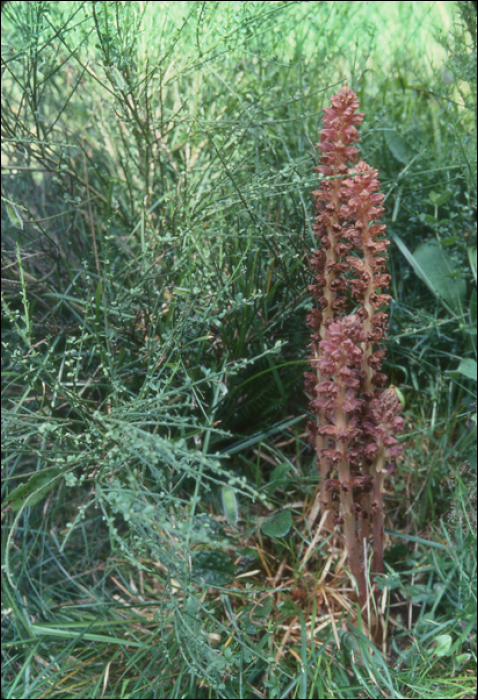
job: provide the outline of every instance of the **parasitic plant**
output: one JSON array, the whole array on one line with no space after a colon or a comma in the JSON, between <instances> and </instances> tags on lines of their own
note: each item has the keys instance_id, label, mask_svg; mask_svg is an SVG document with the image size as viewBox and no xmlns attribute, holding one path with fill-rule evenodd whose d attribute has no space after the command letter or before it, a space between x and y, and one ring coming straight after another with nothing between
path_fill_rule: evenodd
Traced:
<instances>
[{"instance_id":1,"label":"parasitic plant","mask_svg":"<svg viewBox=\"0 0 478 700\"><path fill-rule=\"evenodd\" d=\"M360 152L354 145L360 138L356 127L362 123L363 114L357 112L358 102L355 93L346 86L331 98L331 106L326 108L320 138L321 164L316 168L321 175L320 188L313 193L316 198L316 215L313 229L321 245L310 258L315 280L309 287L316 305L309 313L307 323L312 330L310 361L313 371L305 373L306 387L314 420L308 423L310 438L316 450L319 475L319 502L323 526L329 530L342 525L349 568L356 580L361 608L367 604L367 581L365 568L366 548L372 546L371 579L383 570L384 508L384 479L391 471L402 449L394 436L403 430L403 419L398 416L401 406L395 388L383 389L386 378L380 367L386 351L380 346L385 336L387 315L384 311L391 297L381 292L389 286L390 276L384 272L389 241L384 238L385 226L377 223L384 210L376 171L358 157Z\"/></svg>"}]
</instances>

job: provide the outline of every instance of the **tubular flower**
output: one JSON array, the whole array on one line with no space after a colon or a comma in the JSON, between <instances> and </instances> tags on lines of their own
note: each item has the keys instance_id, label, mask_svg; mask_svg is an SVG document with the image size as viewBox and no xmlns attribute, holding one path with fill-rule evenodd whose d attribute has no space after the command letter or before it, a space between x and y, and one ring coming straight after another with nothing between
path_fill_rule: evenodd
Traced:
<instances>
[{"instance_id":1,"label":"tubular flower","mask_svg":"<svg viewBox=\"0 0 478 700\"><path fill-rule=\"evenodd\" d=\"M323 177L320 188L312 193L316 198L316 215L313 227L321 247L312 254L311 264L316 279L309 289L315 300L315 307L308 313L307 322L312 331L310 348L312 352L310 360L315 373L306 374L306 390L314 396L313 386L322 382L321 373L316 361L319 354L319 342L325 338L327 325L344 312L347 304L346 262L351 246L344 234L347 222L340 208L346 200L344 181L348 171L348 165L357 159L359 151L353 144L360 139L356 125L361 125L363 114L356 112L358 102L355 93L346 86L331 99L331 106L324 109L323 128L320 132L321 163L316 169ZM308 424L309 431L316 448L319 474L321 478L319 496L321 507L326 519L325 524L330 528L332 524L332 495L325 487L329 472L329 463L320 457L326 445L324 437L316 428L325 422L320 407L317 411L316 425Z\"/></svg>"},{"instance_id":2,"label":"tubular flower","mask_svg":"<svg viewBox=\"0 0 478 700\"><path fill-rule=\"evenodd\" d=\"M350 570L357 582L360 604L365 605L367 597L364 563L364 545L373 547L372 577L381 572L383 565L384 481L402 450L395 436L403 430L403 420L398 416L401 406L394 388L382 389L387 377L381 372L385 351L380 345L384 339L387 321L386 307L391 299L386 292L391 278L386 272L388 240L384 238L385 226L378 222L384 210L376 171L362 160L357 161L359 152L354 144L360 139L356 126L362 122L363 114L356 112L358 101L353 91L346 86L335 95L326 109L320 136L321 164L316 168L322 176L320 188L312 193L316 198L316 215L313 227L320 246L310 259L315 281L308 287L316 303L307 316L308 327L312 328L309 360L313 371L305 373L305 383L315 421L308 424L309 436L315 447L320 480L319 502L325 528L342 525Z\"/></svg>"}]
</instances>

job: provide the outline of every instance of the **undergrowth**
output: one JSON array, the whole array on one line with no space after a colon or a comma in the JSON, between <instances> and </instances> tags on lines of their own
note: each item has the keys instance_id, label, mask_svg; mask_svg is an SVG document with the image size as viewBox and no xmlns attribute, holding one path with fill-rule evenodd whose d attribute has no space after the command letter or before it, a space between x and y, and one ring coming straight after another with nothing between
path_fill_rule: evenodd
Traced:
<instances>
[{"instance_id":1,"label":"undergrowth","mask_svg":"<svg viewBox=\"0 0 478 700\"><path fill-rule=\"evenodd\" d=\"M2 591L2 696L7 698L304 697L473 697L476 684L476 46L474 3L157 2L8 2L2 13ZM311 191L316 187L317 133L328 98L348 80L366 114L360 147L382 175L393 282L386 372L405 398L405 451L387 498L385 571L387 635L380 650L367 641L349 597L350 583L309 514L319 484L304 429L307 407L301 379L307 363L308 258L314 247Z\"/></svg>"}]
</instances>

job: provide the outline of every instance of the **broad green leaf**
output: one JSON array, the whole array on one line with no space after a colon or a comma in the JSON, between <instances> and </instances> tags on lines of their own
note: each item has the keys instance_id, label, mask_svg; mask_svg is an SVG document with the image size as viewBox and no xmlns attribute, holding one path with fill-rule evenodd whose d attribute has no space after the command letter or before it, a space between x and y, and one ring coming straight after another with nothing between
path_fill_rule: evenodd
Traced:
<instances>
[{"instance_id":1,"label":"broad green leaf","mask_svg":"<svg viewBox=\"0 0 478 700\"><path fill-rule=\"evenodd\" d=\"M441 206L443 204L452 196L450 191L446 191L440 194L439 194L433 190L429 191L429 198L432 203L437 206Z\"/></svg>"},{"instance_id":2,"label":"broad green leaf","mask_svg":"<svg viewBox=\"0 0 478 700\"><path fill-rule=\"evenodd\" d=\"M29 480L24 484L22 484L12 490L4 500L4 503L8 503L12 510L16 511L25 506L30 507L41 501L52 488L56 485L58 476L62 473L61 469L57 468L51 470L40 472L31 476Z\"/></svg>"},{"instance_id":3,"label":"broad green leaf","mask_svg":"<svg viewBox=\"0 0 478 700\"><path fill-rule=\"evenodd\" d=\"M444 246L449 246L453 245L457 242L458 238L457 236L451 236L441 240L441 245Z\"/></svg>"},{"instance_id":4,"label":"broad green leaf","mask_svg":"<svg viewBox=\"0 0 478 700\"><path fill-rule=\"evenodd\" d=\"M456 658L456 662L459 664L462 664L467 663L470 659L471 658L471 654L469 653L461 653L463 654L459 654Z\"/></svg>"},{"instance_id":5,"label":"broad green leaf","mask_svg":"<svg viewBox=\"0 0 478 700\"><path fill-rule=\"evenodd\" d=\"M291 467L290 463L284 462L276 466L272 472L270 476L269 481L266 488L268 495L271 496L278 487L286 482L288 478L287 473Z\"/></svg>"},{"instance_id":6,"label":"broad green leaf","mask_svg":"<svg viewBox=\"0 0 478 700\"><path fill-rule=\"evenodd\" d=\"M410 161L413 156L413 154L410 147L398 133L392 129L387 129L384 133L386 143L393 156L399 161L405 165Z\"/></svg>"},{"instance_id":7,"label":"broad green leaf","mask_svg":"<svg viewBox=\"0 0 478 700\"><path fill-rule=\"evenodd\" d=\"M6 207L8 216L12 224L15 228L23 230L23 220L16 207L13 205L6 203Z\"/></svg>"},{"instance_id":8,"label":"broad green leaf","mask_svg":"<svg viewBox=\"0 0 478 700\"><path fill-rule=\"evenodd\" d=\"M435 591L427 586L426 584L415 584L413 585L404 585L403 588L404 595L406 595L408 599L410 599L413 604L419 604L432 602L435 599L436 595Z\"/></svg>"},{"instance_id":9,"label":"broad green leaf","mask_svg":"<svg viewBox=\"0 0 478 700\"><path fill-rule=\"evenodd\" d=\"M193 576L199 579L202 579L205 584L223 585L231 582L234 578L236 570L233 562L229 556L224 552L220 550L202 550L193 556Z\"/></svg>"},{"instance_id":10,"label":"broad green leaf","mask_svg":"<svg viewBox=\"0 0 478 700\"><path fill-rule=\"evenodd\" d=\"M419 246L413 254L415 260L424 272L425 276L421 279L437 294L455 310L459 310L466 293L466 283L463 277L459 276L453 279L449 276L457 272L457 270L453 262L449 257L444 255L440 248L435 243L426 243Z\"/></svg>"},{"instance_id":11,"label":"broad green leaf","mask_svg":"<svg viewBox=\"0 0 478 700\"><path fill-rule=\"evenodd\" d=\"M437 244L428 242L420 245L413 254L398 236L394 234L394 239L419 278L426 284L433 294L455 310L460 311L462 302L466 293L466 283L449 256L445 256ZM456 274L456 278L451 277Z\"/></svg>"},{"instance_id":12,"label":"broad green leaf","mask_svg":"<svg viewBox=\"0 0 478 700\"><path fill-rule=\"evenodd\" d=\"M277 538L287 535L292 525L292 518L290 510L283 510L273 516L263 523L261 525L261 529L264 534L270 537Z\"/></svg>"},{"instance_id":13,"label":"broad green leaf","mask_svg":"<svg viewBox=\"0 0 478 700\"><path fill-rule=\"evenodd\" d=\"M238 521L238 507L237 498L235 492L233 488L229 486L223 486L221 492L222 502L225 516L230 523L235 526Z\"/></svg>"},{"instance_id":14,"label":"broad green leaf","mask_svg":"<svg viewBox=\"0 0 478 700\"><path fill-rule=\"evenodd\" d=\"M477 380L477 362L469 357L462 359L457 371L471 379Z\"/></svg>"},{"instance_id":15,"label":"broad green leaf","mask_svg":"<svg viewBox=\"0 0 478 700\"><path fill-rule=\"evenodd\" d=\"M438 635L435 639L435 646L431 650L435 655L439 657L449 655L452 643L452 637L446 633L442 635Z\"/></svg>"},{"instance_id":16,"label":"broad green leaf","mask_svg":"<svg viewBox=\"0 0 478 700\"><path fill-rule=\"evenodd\" d=\"M270 483L275 482L282 481L284 477L291 467L291 464L287 462L282 462L276 466L272 472L269 479Z\"/></svg>"}]
</instances>

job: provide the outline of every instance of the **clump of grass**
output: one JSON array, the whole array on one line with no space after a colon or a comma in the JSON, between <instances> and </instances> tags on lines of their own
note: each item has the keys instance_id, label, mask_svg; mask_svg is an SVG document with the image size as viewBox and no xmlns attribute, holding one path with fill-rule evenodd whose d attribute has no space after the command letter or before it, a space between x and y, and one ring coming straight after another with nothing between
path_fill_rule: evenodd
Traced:
<instances>
[{"instance_id":1,"label":"clump of grass","mask_svg":"<svg viewBox=\"0 0 478 700\"><path fill-rule=\"evenodd\" d=\"M3 235L2 472L3 693L5 697L276 697L283 696L358 697L469 694L473 687L473 558L466 549L453 560L441 524L451 507L450 464L462 464L474 442L473 427L465 427L474 387L467 360L473 359L473 306L469 249L475 246L473 168L463 165L472 150L471 116L460 103L461 73L446 83L439 67L430 72L422 58L432 25L448 21L433 4L400 2L383 12L378 5L350 3L42 3L7 3L2 15L2 223ZM317 156L312 141L325 101L347 81L355 87L367 118L362 129L363 150L380 171L392 244L411 254L394 249L389 360L384 367L406 397L407 462L390 477L395 495L387 503L388 523L406 552L388 551L382 584L391 594L388 637L381 654L348 621L352 589L333 553L318 545L322 532L304 530L318 483L310 448L300 429L307 407L301 380L305 365L308 252L314 244L309 199ZM412 263L425 236L451 259L460 305L449 307L446 288L420 279ZM451 639L434 647L437 630Z\"/></svg>"}]
</instances>

